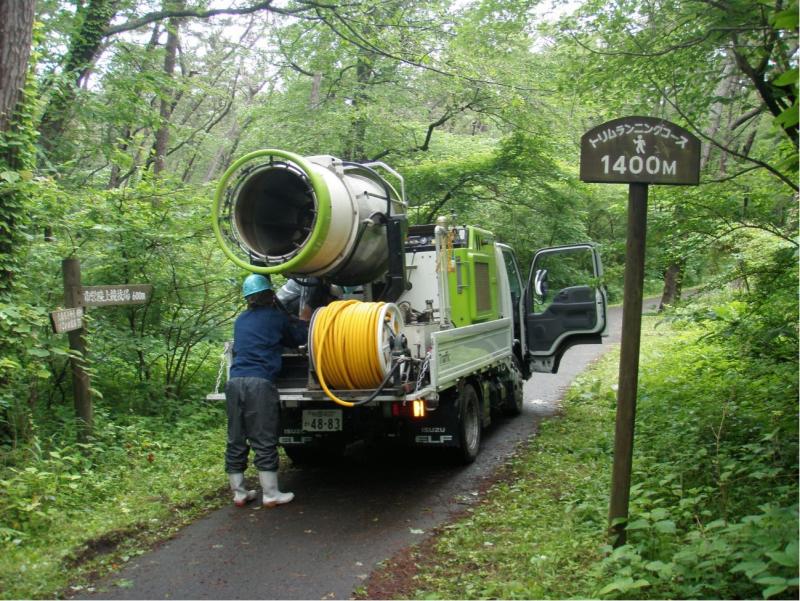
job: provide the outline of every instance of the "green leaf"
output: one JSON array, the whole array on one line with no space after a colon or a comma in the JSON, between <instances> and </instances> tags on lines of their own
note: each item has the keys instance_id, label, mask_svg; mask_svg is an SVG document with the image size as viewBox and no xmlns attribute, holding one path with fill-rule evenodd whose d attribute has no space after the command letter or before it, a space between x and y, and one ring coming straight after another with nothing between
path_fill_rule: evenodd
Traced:
<instances>
[{"instance_id":1,"label":"green leaf","mask_svg":"<svg viewBox=\"0 0 800 601\"><path fill-rule=\"evenodd\" d=\"M792 84L796 84L798 81L798 68L793 68L786 71L777 77L773 82L774 85L779 86L783 86Z\"/></svg>"},{"instance_id":2,"label":"green leaf","mask_svg":"<svg viewBox=\"0 0 800 601\"><path fill-rule=\"evenodd\" d=\"M626 530L637 530L649 528L650 524L647 520L643 519L639 519L631 522L627 525Z\"/></svg>"},{"instance_id":3,"label":"green leaf","mask_svg":"<svg viewBox=\"0 0 800 601\"><path fill-rule=\"evenodd\" d=\"M800 114L798 110L798 105L794 104L782 112L775 119L776 122L784 127L790 127L798 124Z\"/></svg>"},{"instance_id":4,"label":"green leaf","mask_svg":"<svg viewBox=\"0 0 800 601\"><path fill-rule=\"evenodd\" d=\"M789 10L781 11L774 16L774 25L777 29L794 30L798 29L798 21L799 21L797 9L797 5L795 3Z\"/></svg>"},{"instance_id":5,"label":"green leaf","mask_svg":"<svg viewBox=\"0 0 800 601\"><path fill-rule=\"evenodd\" d=\"M797 555L791 555L783 551L777 551L773 552L767 552L766 555L771 559L780 565L787 567L794 567L798 565L798 559Z\"/></svg>"},{"instance_id":6,"label":"green leaf","mask_svg":"<svg viewBox=\"0 0 800 601\"><path fill-rule=\"evenodd\" d=\"M787 581L785 578L777 576L765 576L754 579L755 583L774 586L777 585L786 585Z\"/></svg>"},{"instance_id":7,"label":"green leaf","mask_svg":"<svg viewBox=\"0 0 800 601\"><path fill-rule=\"evenodd\" d=\"M27 354L33 356L43 358L49 357L50 353L48 350L37 347L31 347L26 350Z\"/></svg>"},{"instance_id":8,"label":"green leaf","mask_svg":"<svg viewBox=\"0 0 800 601\"><path fill-rule=\"evenodd\" d=\"M752 578L756 575L762 572L767 568L767 564L761 561L747 561L745 562L741 562L729 570L734 573L737 572L744 572L748 578Z\"/></svg>"},{"instance_id":9,"label":"green leaf","mask_svg":"<svg viewBox=\"0 0 800 601\"><path fill-rule=\"evenodd\" d=\"M774 585L767 588L762 592L763 598L767 599L782 592L788 588L788 586L784 584L785 585Z\"/></svg>"},{"instance_id":10,"label":"green leaf","mask_svg":"<svg viewBox=\"0 0 800 601\"><path fill-rule=\"evenodd\" d=\"M663 520L667 518L669 514L665 508L660 507L653 510L651 514L652 519L657 520Z\"/></svg>"},{"instance_id":11,"label":"green leaf","mask_svg":"<svg viewBox=\"0 0 800 601\"><path fill-rule=\"evenodd\" d=\"M630 589L633 583L633 579L629 577L617 580L616 580L611 583L603 588L598 592L598 596L602 596L607 594L613 591L625 592Z\"/></svg>"},{"instance_id":12,"label":"green leaf","mask_svg":"<svg viewBox=\"0 0 800 601\"><path fill-rule=\"evenodd\" d=\"M676 531L676 527L675 523L671 520L663 520L655 523L655 529L659 532L667 534L674 534Z\"/></svg>"}]
</instances>

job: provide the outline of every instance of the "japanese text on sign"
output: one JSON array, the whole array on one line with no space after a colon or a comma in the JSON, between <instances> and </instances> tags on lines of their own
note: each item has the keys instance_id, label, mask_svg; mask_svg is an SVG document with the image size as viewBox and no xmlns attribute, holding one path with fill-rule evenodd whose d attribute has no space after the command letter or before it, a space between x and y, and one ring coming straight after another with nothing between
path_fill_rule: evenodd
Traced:
<instances>
[{"instance_id":1,"label":"japanese text on sign","mask_svg":"<svg viewBox=\"0 0 800 601\"><path fill-rule=\"evenodd\" d=\"M636 138L637 151L644 148L645 142L643 138L643 134L650 134L656 137L660 137L674 142L676 146L684 149L689 140L685 135L678 136L672 133L672 129L661 123L654 125L641 122L635 123L626 122L612 127L606 127L594 136L589 138L589 143L596 149L598 145L621 136L628 136L634 134L638 134Z\"/></svg>"},{"instance_id":2,"label":"japanese text on sign","mask_svg":"<svg viewBox=\"0 0 800 601\"><path fill-rule=\"evenodd\" d=\"M152 285L121 285L117 286L94 286L81 288L80 295L81 304L85 306L120 305L131 304L141 304L147 302L152 292Z\"/></svg>"},{"instance_id":3,"label":"japanese text on sign","mask_svg":"<svg viewBox=\"0 0 800 601\"><path fill-rule=\"evenodd\" d=\"M580 176L583 181L615 183L641 183L694 185L699 182L699 140L689 132L670 122L649 117L628 117L607 122L588 131L581 139L581 159Z\"/></svg>"},{"instance_id":4,"label":"japanese text on sign","mask_svg":"<svg viewBox=\"0 0 800 601\"><path fill-rule=\"evenodd\" d=\"M83 307L77 307L53 311L50 314L51 324L55 333L63 333L76 330L82 327Z\"/></svg>"}]
</instances>

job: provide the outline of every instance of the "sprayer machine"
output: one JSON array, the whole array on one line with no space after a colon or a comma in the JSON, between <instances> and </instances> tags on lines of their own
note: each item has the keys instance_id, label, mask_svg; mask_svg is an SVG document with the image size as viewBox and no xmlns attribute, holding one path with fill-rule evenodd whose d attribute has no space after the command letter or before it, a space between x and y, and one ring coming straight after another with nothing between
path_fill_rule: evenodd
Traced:
<instances>
[{"instance_id":1,"label":"sprayer machine","mask_svg":"<svg viewBox=\"0 0 800 601\"><path fill-rule=\"evenodd\" d=\"M497 414L517 415L523 412L523 381L535 371L556 372L566 348L577 343L599 343L605 330L606 298L599 255L592 244L584 243L538 250L524 279L512 247L499 242L490 231L440 216L434 224L409 225L403 177L383 162L353 163L325 155L303 157L283 150L255 151L239 159L223 174L214 197L211 228L227 257L242 269L267 275L280 274L301 287L313 282L342 290L341 297L316 308L310 321L308 344L299 349L285 349L278 386L282 410L281 444L295 462L331 461L356 439L388 441L406 445L446 448L465 463L476 459L482 431Z\"/></svg>"}]
</instances>

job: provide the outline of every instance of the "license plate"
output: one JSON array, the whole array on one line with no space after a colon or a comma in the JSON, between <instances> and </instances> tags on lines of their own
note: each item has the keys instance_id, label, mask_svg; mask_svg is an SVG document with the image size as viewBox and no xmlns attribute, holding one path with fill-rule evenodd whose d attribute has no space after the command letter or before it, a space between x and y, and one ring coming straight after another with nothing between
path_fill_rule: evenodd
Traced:
<instances>
[{"instance_id":1,"label":"license plate","mask_svg":"<svg viewBox=\"0 0 800 601\"><path fill-rule=\"evenodd\" d=\"M342 431L342 410L304 410L302 420L302 430L308 432L321 432Z\"/></svg>"}]
</instances>

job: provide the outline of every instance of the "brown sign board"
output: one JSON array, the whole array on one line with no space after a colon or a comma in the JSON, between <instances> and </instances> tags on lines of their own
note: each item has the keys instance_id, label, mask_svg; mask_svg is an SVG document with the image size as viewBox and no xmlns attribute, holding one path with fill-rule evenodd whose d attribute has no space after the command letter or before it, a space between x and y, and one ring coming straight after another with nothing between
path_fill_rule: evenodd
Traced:
<instances>
[{"instance_id":1,"label":"brown sign board","mask_svg":"<svg viewBox=\"0 0 800 601\"><path fill-rule=\"evenodd\" d=\"M695 136L683 128L668 121L650 117L632 116L609 121L586 132L581 139L580 179L585 182L606 183L635 183L681 185L695 185L699 184L700 158L700 142Z\"/></svg>"},{"instance_id":2,"label":"brown sign board","mask_svg":"<svg viewBox=\"0 0 800 601\"><path fill-rule=\"evenodd\" d=\"M83 307L76 307L52 311L50 314L51 325L55 333L63 333L79 329L83 326Z\"/></svg>"},{"instance_id":3,"label":"brown sign board","mask_svg":"<svg viewBox=\"0 0 800 601\"><path fill-rule=\"evenodd\" d=\"M150 298L154 287L150 284L138 285L125 285L89 286L80 287L79 302L81 306L102 306L121 305L142 304L147 302Z\"/></svg>"}]
</instances>

